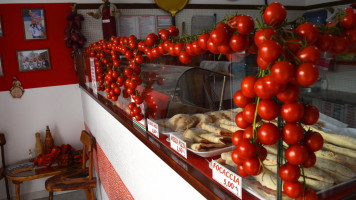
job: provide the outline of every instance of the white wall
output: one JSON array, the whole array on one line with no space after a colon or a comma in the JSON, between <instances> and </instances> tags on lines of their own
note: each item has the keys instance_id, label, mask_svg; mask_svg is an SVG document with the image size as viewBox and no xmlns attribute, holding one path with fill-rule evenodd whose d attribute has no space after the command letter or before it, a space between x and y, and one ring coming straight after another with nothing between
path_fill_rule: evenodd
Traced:
<instances>
[{"instance_id":1,"label":"white wall","mask_svg":"<svg viewBox=\"0 0 356 200\"><path fill-rule=\"evenodd\" d=\"M80 134L84 127L83 113L81 103L80 90L78 84L30 89L26 89L24 95L19 99L14 99L8 91L0 92L0 132L5 134L6 139L5 152L5 156L7 165L11 164L20 160L28 159L28 150L31 149L35 153L35 133L40 132L44 142L45 134L45 128L48 124L56 145L66 144L70 144L77 148L81 148L80 138ZM44 190L44 184L45 178L40 180L32 181L21 184L21 194ZM0 180L0 200L6 196L4 180ZM14 194L14 188L12 183L10 182L11 189L10 193Z\"/></svg>"},{"instance_id":2,"label":"white wall","mask_svg":"<svg viewBox=\"0 0 356 200\"><path fill-rule=\"evenodd\" d=\"M205 198L180 176L139 140L127 129L121 124L94 100L83 91L81 92L85 123L87 124L106 156L110 161L116 171L134 198L138 200L144 200L148 199L163 200L169 199L171 200L192 199L197 200ZM108 199L99 183L97 189L98 199Z\"/></svg>"}]
</instances>

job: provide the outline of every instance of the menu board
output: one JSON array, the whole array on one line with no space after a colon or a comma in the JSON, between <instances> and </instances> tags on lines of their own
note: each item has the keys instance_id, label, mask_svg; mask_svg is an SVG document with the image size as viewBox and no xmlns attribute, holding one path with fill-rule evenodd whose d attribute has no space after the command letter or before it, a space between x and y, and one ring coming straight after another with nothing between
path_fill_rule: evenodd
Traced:
<instances>
[{"instance_id":1,"label":"menu board","mask_svg":"<svg viewBox=\"0 0 356 200\"><path fill-rule=\"evenodd\" d=\"M156 16L123 16L119 18L119 35L127 37L131 35L135 35L138 39L145 39L148 34L151 33L156 33Z\"/></svg>"}]
</instances>

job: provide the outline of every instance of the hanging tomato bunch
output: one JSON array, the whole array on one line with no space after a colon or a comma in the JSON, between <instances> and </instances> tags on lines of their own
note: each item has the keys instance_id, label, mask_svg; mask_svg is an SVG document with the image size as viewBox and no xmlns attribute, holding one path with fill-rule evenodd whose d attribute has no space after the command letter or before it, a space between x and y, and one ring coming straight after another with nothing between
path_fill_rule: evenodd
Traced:
<instances>
[{"instance_id":1,"label":"hanging tomato bunch","mask_svg":"<svg viewBox=\"0 0 356 200\"><path fill-rule=\"evenodd\" d=\"M233 133L233 143L236 147L232 154L233 161L238 165L237 170L241 176L257 175L263 172L263 162L268 154L264 145L275 145L281 138L287 145L284 156L286 161L279 169L279 175L284 182L283 187L284 193L292 198L317 199L316 193L312 190L306 188L305 183L298 182L299 177L304 174L302 169L312 167L316 161L315 152L323 147L323 139L319 133L304 130L303 125L311 125L317 122L319 117L319 111L315 106L305 105L298 99L300 92L300 86L310 86L317 81L319 74L316 65L319 61L321 52L327 51L336 54L356 51L356 10L348 8L338 14L337 20L325 26L317 26L309 22L291 23L286 21L287 11L281 3L272 3L264 10L261 22L256 20L258 28L255 32L255 22L250 16L240 15L230 16L218 24L212 31L192 36L179 36L179 31L174 25L167 29L161 29L157 35L153 33L148 34L144 41L139 40L133 35L126 37L111 37L110 41L102 40L89 45L87 52L90 56L95 58L96 77L99 82L97 90L107 91L107 98L116 101L121 93L125 99L130 97L135 101L128 105L131 116L139 120L143 119L142 109L138 106L144 102L149 105L146 114L154 117L158 107L155 103L153 97L149 94L153 83L152 74L145 74L147 88L140 93L136 88L143 83L141 75L141 65L145 60L144 53L150 61L166 54L178 57L181 63L187 64L192 61L193 56L200 55L208 51L214 54L224 54L229 61L239 56L249 54L257 54L257 62L260 73L256 76L248 76L241 82L241 89L234 94L233 100L236 106L244 108L243 112L238 113L235 119L237 126L243 129ZM122 65L120 61L120 54L128 60L128 65ZM245 52L245 54L234 54L234 52ZM280 118L278 124L274 122L276 118Z\"/></svg>"}]
</instances>

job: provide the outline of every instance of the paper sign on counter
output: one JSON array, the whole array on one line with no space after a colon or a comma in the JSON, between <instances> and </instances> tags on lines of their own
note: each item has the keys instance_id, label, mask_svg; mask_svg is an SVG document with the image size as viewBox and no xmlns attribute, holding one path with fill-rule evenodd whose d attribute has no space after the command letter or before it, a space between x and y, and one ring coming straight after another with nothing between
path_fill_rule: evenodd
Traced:
<instances>
[{"instance_id":1,"label":"paper sign on counter","mask_svg":"<svg viewBox=\"0 0 356 200\"><path fill-rule=\"evenodd\" d=\"M158 138L159 138L159 129L158 124L149 119L147 119L148 131L149 132Z\"/></svg>"},{"instance_id":2,"label":"paper sign on counter","mask_svg":"<svg viewBox=\"0 0 356 200\"><path fill-rule=\"evenodd\" d=\"M94 57L90 57L89 61L90 60L91 75L92 85L93 92L96 96L97 94L97 86L96 77L95 66L94 61Z\"/></svg>"},{"instance_id":3,"label":"paper sign on counter","mask_svg":"<svg viewBox=\"0 0 356 200\"><path fill-rule=\"evenodd\" d=\"M242 178L226 168L220 164L213 160L212 163L212 176L214 180L215 180L239 198L242 199Z\"/></svg>"},{"instance_id":4,"label":"paper sign on counter","mask_svg":"<svg viewBox=\"0 0 356 200\"><path fill-rule=\"evenodd\" d=\"M185 158L187 158L187 149L186 142L183 141L175 136L171 134L170 135L170 144L171 148L178 152L180 154Z\"/></svg>"}]
</instances>

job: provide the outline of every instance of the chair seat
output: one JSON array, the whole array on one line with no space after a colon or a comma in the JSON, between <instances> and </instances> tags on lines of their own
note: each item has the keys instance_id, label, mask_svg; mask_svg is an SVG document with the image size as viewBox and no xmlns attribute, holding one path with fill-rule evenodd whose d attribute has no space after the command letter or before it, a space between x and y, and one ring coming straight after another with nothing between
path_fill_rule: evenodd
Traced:
<instances>
[{"instance_id":1,"label":"chair seat","mask_svg":"<svg viewBox=\"0 0 356 200\"><path fill-rule=\"evenodd\" d=\"M4 176L4 168L0 168L0 178L1 180Z\"/></svg>"},{"instance_id":2,"label":"chair seat","mask_svg":"<svg viewBox=\"0 0 356 200\"><path fill-rule=\"evenodd\" d=\"M61 191L74 190L92 188L96 187L96 177L93 177L92 180L89 180L88 175L88 170L77 169L79 170L70 171L63 174L57 175L50 178L46 180L45 186L47 191L52 192L57 191Z\"/></svg>"}]
</instances>

